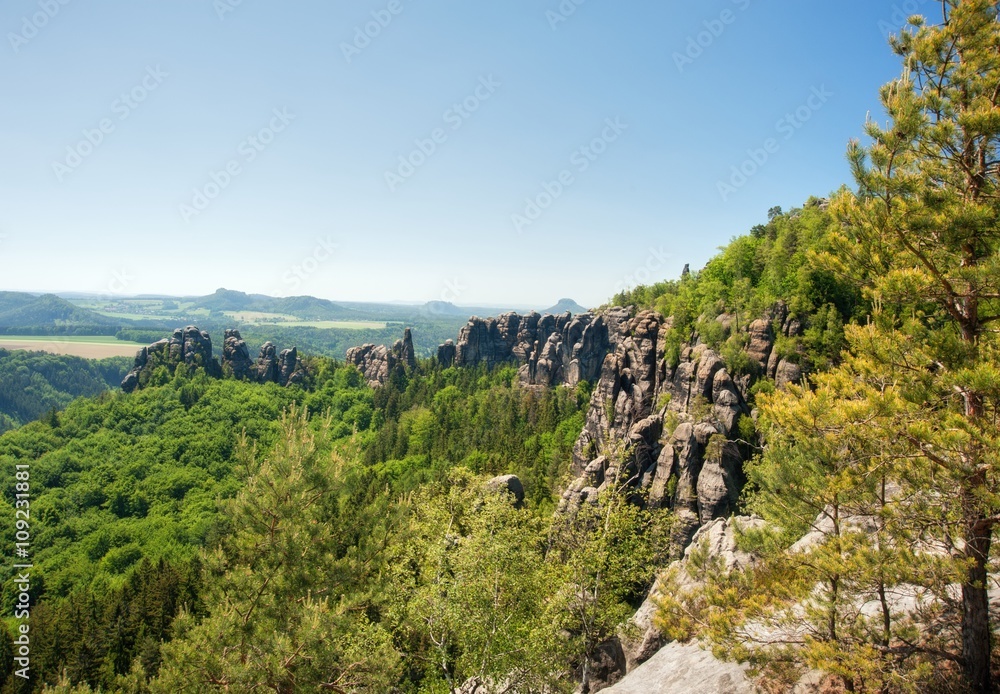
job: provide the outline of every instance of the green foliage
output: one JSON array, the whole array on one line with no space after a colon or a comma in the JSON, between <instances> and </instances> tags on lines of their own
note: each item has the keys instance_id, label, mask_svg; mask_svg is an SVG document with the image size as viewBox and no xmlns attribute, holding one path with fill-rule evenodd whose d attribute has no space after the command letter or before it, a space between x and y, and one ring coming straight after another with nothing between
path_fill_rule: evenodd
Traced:
<instances>
[{"instance_id":1,"label":"green foliage","mask_svg":"<svg viewBox=\"0 0 1000 694\"><path fill-rule=\"evenodd\" d=\"M679 280L638 287L615 296L611 304L654 308L672 320L666 336L665 357L671 368L679 363L681 351L697 336L711 347L720 351L731 373L753 375L754 366L742 349L746 338L743 332L751 321L762 316L777 300L785 301L793 315L799 317L805 328L805 337L786 352L796 360L805 359L811 368L825 368L835 361L843 344L843 323L862 317L867 307L857 286L817 259L829 251L837 222L818 199L810 199L803 208L783 214L778 207L770 210L768 223L754 228L750 235L735 238L698 273L686 275Z\"/></svg>"},{"instance_id":2,"label":"green foliage","mask_svg":"<svg viewBox=\"0 0 1000 694\"><path fill-rule=\"evenodd\" d=\"M359 514L352 507L348 471L341 460L324 450L329 437L328 421L315 433L304 416L293 410L283 417L277 448L262 460L244 436L235 454L247 476L246 487L225 507L226 530L218 549L206 555L208 615L203 620L187 614L176 622L177 637L164 648L161 672L151 685L152 692L200 692L223 683L228 692L251 692L263 683L276 692L332 690L379 693L387 691L397 678L399 658L388 632L366 615L366 583L379 573L379 540L392 519Z\"/></svg>"},{"instance_id":3,"label":"green foliage","mask_svg":"<svg viewBox=\"0 0 1000 694\"><path fill-rule=\"evenodd\" d=\"M97 361L40 352L12 351L0 349L0 433L34 420L55 409L62 409L77 397L96 395L111 388L117 388L128 369L128 360L124 358L113 358Z\"/></svg>"},{"instance_id":4,"label":"green foliage","mask_svg":"<svg viewBox=\"0 0 1000 694\"><path fill-rule=\"evenodd\" d=\"M366 437L365 461L394 488L405 492L425 482L443 480L454 466L462 466L479 475L516 474L522 479L529 502L552 511L558 486L568 474L572 448L583 425L584 412L589 400L589 385L578 392L564 388L535 391L521 388L516 381L516 370L509 368L489 372L479 369L441 369L428 367L397 388L386 388L376 393L375 408L386 413L383 425Z\"/></svg>"},{"instance_id":5,"label":"green foliage","mask_svg":"<svg viewBox=\"0 0 1000 694\"><path fill-rule=\"evenodd\" d=\"M515 507L509 495L486 489L481 479L457 468L442 485L424 486L411 500L412 515L408 532L401 534L392 564L394 576L390 613L409 659L417 665L422 690L431 690L440 681L450 692L472 677L481 682L505 681L517 691L557 691L560 686L564 641L551 616L549 600L559 578L556 567L546 561L545 525L540 516Z\"/></svg>"}]
</instances>

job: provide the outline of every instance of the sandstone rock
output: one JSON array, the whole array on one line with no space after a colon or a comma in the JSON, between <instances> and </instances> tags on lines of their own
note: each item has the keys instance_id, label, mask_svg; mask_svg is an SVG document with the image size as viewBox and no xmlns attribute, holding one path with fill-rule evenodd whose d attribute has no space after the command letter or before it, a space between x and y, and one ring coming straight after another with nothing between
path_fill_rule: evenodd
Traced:
<instances>
[{"instance_id":1,"label":"sandstone rock","mask_svg":"<svg viewBox=\"0 0 1000 694\"><path fill-rule=\"evenodd\" d=\"M279 378L279 369L276 348L272 342L266 341L262 346L254 368L255 376L255 380L260 383L273 382L278 382Z\"/></svg>"},{"instance_id":2,"label":"sandstone rock","mask_svg":"<svg viewBox=\"0 0 1000 694\"><path fill-rule=\"evenodd\" d=\"M439 347L439 362L459 366L484 365L491 368L505 363L517 366L521 383L534 386L575 385L584 380L593 381L599 377L604 358L610 348L608 324L603 316L588 312L574 316L568 312L557 316L532 312L523 316L513 313L485 319L474 317L462 328L453 352L446 344ZM612 310L615 322L621 317Z\"/></svg>"},{"instance_id":3,"label":"sandstone rock","mask_svg":"<svg viewBox=\"0 0 1000 694\"><path fill-rule=\"evenodd\" d=\"M250 380L255 379L254 364L250 357L249 350L239 331L235 329L227 329L224 334L222 365L225 370L231 372L234 377L241 380Z\"/></svg>"},{"instance_id":4,"label":"sandstone rock","mask_svg":"<svg viewBox=\"0 0 1000 694\"><path fill-rule=\"evenodd\" d=\"M132 370L124 377L121 388L126 392L132 392L143 385L142 373L148 369L163 365L172 370L179 364L183 363L193 367L202 367L212 378L220 378L222 374L221 366L214 356L210 335L194 326L188 326L182 329L176 329L170 339L161 340L138 351Z\"/></svg>"},{"instance_id":5,"label":"sandstone rock","mask_svg":"<svg viewBox=\"0 0 1000 694\"><path fill-rule=\"evenodd\" d=\"M306 373L294 347L277 355L273 343L265 342L256 362L251 361L248 348L238 330L225 330L222 352L222 365L214 356L211 336L193 325L174 331L171 338L161 340L139 350L132 369L122 382L122 389L126 392L132 392L144 383L142 373L162 365L172 370L180 363L203 368L210 377L221 378L225 373L239 379L262 383L273 382L287 385L303 382Z\"/></svg>"},{"instance_id":6,"label":"sandstone rock","mask_svg":"<svg viewBox=\"0 0 1000 694\"><path fill-rule=\"evenodd\" d=\"M693 644L672 643L656 652L654 656L612 686L602 690L606 694L753 694L757 691L746 674L747 666L718 660L709 652Z\"/></svg>"},{"instance_id":7,"label":"sandstone rock","mask_svg":"<svg viewBox=\"0 0 1000 694\"><path fill-rule=\"evenodd\" d=\"M282 350L279 356L278 363L278 384L285 386L295 383L301 383L305 375L297 355L297 349L293 347L294 348Z\"/></svg>"},{"instance_id":8,"label":"sandstone rock","mask_svg":"<svg viewBox=\"0 0 1000 694\"><path fill-rule=\"evenodd\" d=\"M496 477L488 481L487 488L492 490L503 491L512 495L515 501L515 507L519 508L523 506L525 497L524 489L520 479L515 475L509 474Z\"/></svg>"},{"instance_id":9,"label":"sandstone rock","mask_svg":"<svg viewBox=\"0 0 1000 694\"><path fill-rule=\"evenodd\" d=\"M367 344L349 349L346 354L347 363L355 366L363 375L370 387L377 388L387 384L391 376L396 370L405 371L412 371L416 365L415 353L412 340L411 329L405 328L403 339L396 341L390 350L383 345Z\"/></svg>"},{"instance_id":10,"label":"sandstone rock","mask_svg":"<svg viewBox=\"0 0 1000 694\"><path fill-rule=\"evenodd\" d=\"M366 344L361 346L352 348L347 351L346 358L347 363L355 366L361 373L371 388L383 387L388 381L391 370L395 367L395 361L390 351L383 345Z\"/></svg>"},{"instance_id":11,"label":"sandstone rock","mask_svg":"<svg viewBox=\"0 0 1000 694\"><path fill-rule=\"evenodd\" d=\"M416 359L414 347L412 339L412 332L410 327L404 328L404 336L402 342L400 359L405 365L407 369L411 371L416 368Z\"/></svg>"},{"instance_id":12,"label":"sandstone rock","mask_svg":"<svg viewBox=\"0 0 1000 694\"><path fill-rule=\"evenodd\" d=\"M443 344L438 347L437 358L438 363L447 368L453 366L456 354L456 348L453 340L449 339Z\"/></svg>"},{"instance_id":13,"label":"sandstone rock","mask_svg":"<svg viewBox=\"0 0 1000 694\"><path fill-rule=\"evenodd\" d=\"M779 388L784 387L791 383L797 384L801 382L803 374L801 367L797 364L783 359L777 364L774 375L775 385Z\"/></svg>"},{"instance_id":14,"label":"sandstone rock","mask_svg":"<svg viewBox=\"0 0 1000 694\"><path fill-rule=\"evenodd\" d=\"M672 563L668 570L675 571L682 587L698 585L683 568L696 547L709 559L717 561L723 571L741 570L753 566L758 559L737 548L737 532L762 528L765 522L757 517L735 517L731 518L720 518L710 522L698 530L685 550L683 558ZM629 673L651 658L665 644L661 632L655 627L656 601L662 594L663 587L658 579L646 599L620 634L623 650L626 657L627 669Z\"/></svg>"}]
</instances>

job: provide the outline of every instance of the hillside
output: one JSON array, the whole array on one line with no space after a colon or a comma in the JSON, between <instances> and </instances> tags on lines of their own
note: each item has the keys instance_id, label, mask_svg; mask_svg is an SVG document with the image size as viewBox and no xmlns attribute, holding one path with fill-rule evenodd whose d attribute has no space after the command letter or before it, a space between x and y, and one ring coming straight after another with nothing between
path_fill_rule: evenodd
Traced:
<instances>
[{"instance_id":1,"label":"hillside","mask_svg":"<svg viewBox=\"0 0 1000 694\"><path fill-rule=\"evenodd\" d=\"M129 359L113 358L96 361L74 357L53 355L39 352L9 351L0 348L0 433L15 428L40 417L53 410L61 410L77 397L94 396L118 386L128 367Z\"/></svg>"},{"instance_id":2,"label":"hillside","mask_svg":"<svg viewBox=\"0 0 1000 694\"><path fill-rule=\"evenodd\" d=\"M50 294L39 296L17 292L0 292L0 334L63 334L94 335L111 334L117 329L119 322L89 310L82 309L65 300Z\"/></svg>"}]
</instances>

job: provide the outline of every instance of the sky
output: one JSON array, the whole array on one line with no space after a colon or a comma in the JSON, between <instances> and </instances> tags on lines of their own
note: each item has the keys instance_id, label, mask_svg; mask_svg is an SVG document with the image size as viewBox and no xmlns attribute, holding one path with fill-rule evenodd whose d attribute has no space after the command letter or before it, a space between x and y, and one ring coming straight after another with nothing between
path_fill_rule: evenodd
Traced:
<instances>
[{"instance_id":1,"label":"sky","mask_svg":"<svg viewBox=\"0 0 1000 694\"><path fill-rule=\"evenodd\" d=\"M461 305L550 305L563 296L594 307L627 286L678 277L685 263L697 270L724 244L764 220L772 206L795 207L852 182L844 154L849 140L860 136L867 114L879 115L878 88L901 73L886 37L914 12L936 17L932 0L841 0L833 4L795 0L463 0L159 0L5 0L0 15L0 290L199 296L220 287L279 296L307 294L342 301L449 301Z\"/></svg>"}]
</instances>

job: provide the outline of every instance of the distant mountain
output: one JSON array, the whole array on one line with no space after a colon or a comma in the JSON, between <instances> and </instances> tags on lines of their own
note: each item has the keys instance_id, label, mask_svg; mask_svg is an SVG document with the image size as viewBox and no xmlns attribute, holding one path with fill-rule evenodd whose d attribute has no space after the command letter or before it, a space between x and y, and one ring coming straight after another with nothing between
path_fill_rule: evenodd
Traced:
<instances>
[{"instance_id":1,"label":"distant mountain","mask_svg":"<svg viewBox=\"0 0 1000 694\"><path fill-rule=\"evenodd\" d=\"M568 298L561 298L557 304L542 311L539 313L557 315L562 314L568 311L574 315L587 312L588 309L580 305L573 300Z\"/></svg>"},{"instance_id":2,"label":"distant mountain","mask_svg":"<svg viewBox=\"0 0 1000 694\"><path fill-rule=\"evenodd\" d=\"M443 301L431 301L424 304L421 308L421 313L425 313L436 316L456 316L467 317L471 315L468 309L459 307L449 302Z\"/></svg>"},{"instance_id":3,"label":"distant mountain","mask_svg":"<svg viewBox=\"0 0 1000 694\"><path fill-rule=\"evenodd\" d=\"M309 296L300 296L280 298L257 294L247 294L243 292L220 288L214 294L194 299L195 306L215 311L276 313L293 315L304 320L343 320L358 319L358 312L327 300Z\"/></svg>"},{"instance_id":4,"label":"distant mountain","mask_svg":"<svg viewBox=\"0 0 1000 694\"><path fill-rule=\"evenodd\" d=\"M0 332L11 334L19 332L34 334L40 331L87 334L96 331L106 334L108 330L115 331L121 325L119 321L79 307L57 296L49 294L39 296L20 292L0 292Z\"/></svg>"}]
</instances>

